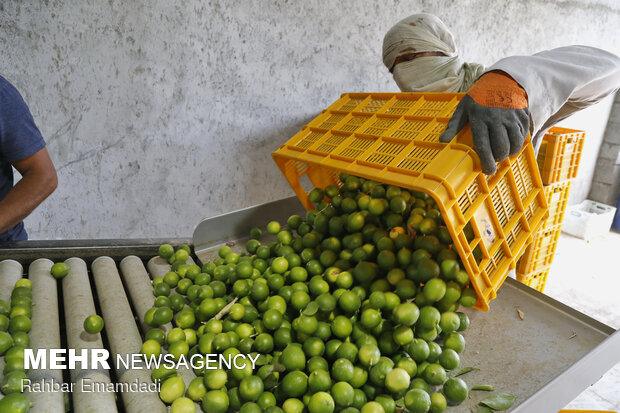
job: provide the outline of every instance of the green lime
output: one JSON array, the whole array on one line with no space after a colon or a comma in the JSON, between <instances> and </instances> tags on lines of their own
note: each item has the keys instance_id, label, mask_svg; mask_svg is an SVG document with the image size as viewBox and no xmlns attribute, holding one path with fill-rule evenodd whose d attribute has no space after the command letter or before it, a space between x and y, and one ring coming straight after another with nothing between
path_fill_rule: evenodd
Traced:
<instances>
[{"instance_id":1,"label":"green lime","mask_svg":"<svg viewBox=\"0 0 620 413\"><path fill-rule=\"evenodd\" d=\"M303 401L299 399L295 398L286 399L282 405L282 411L285 413L303 413L305 409L305 406ZM277 408L275 405L271 410Z\"/></svg>"},{"instance_id":2,"label":"green lime","mask_svg":"<svg viewBox=\"0 0 620 413\"><path fill-rule=\"evenodd\" d=\"M197 402L201 401L206 394L207 390L202 377L197 377L191 381L187 389L187 394L192 400Z\"/></svg>"},{"instance_id":3,"label":"green lime","mask_svg":"<svg viewBox=\"0 0 620 413\"><path fill-rule=\"evenodd\" d=\"M441 300L444 296L446 292L446 285L444 281L438 278L432 278L424 285L423 290L424 295L429 302L435 302Z\"/></svg>"},{"instance_id":4,"label":"green lime","mask_svg":"<svg viewBox=\"0 0 620 413\"><path fill-rule=\"evenodd\" d=\"M311 373L316 370L325 370L325 371L329 370L329 366L327 361L326 359L322 357L316 356L309 359L306 366L307 370Z\"/></svg>"},{"instance_id":5,"label":"green lime","mask_svg":"<svg viewBox=\"0 0 620 413\"><path fill-rule=\"evenodd\" d=\"M11 335L13 339L15 347L16 346L23 347L25 348L29 346L30 342L30 341L28 333L24 332L17 332ZM1 356L1 351L0 354Z\"/></svg>"},{"instance_id":6,"label":"green lime","mask_svg":"<svg viewBox=\"0 0 620 413\"><path fill-rule=\"evenodd\" d=\"M393 394L399 395L403 392L408 389L411 380L410 376L406 370L401 368L395 368L388 372L385 378L385 387Z\"/></svg>"},{"instance_id":7,"label":"green lime","mask_svg":"<svg viewBox=\"0 0 620 413\"><path fill-rule=\"evenodd\" d=\"M381 354L379 349L376 345L370 344L363 344L359 349L358 354L358 358L361 364L365 367L371 367L375 365L379 361Z\"/></svg>"},{"instance_id":8,"label":"green lime","mask_svg":"<svg viewBox=\"0 0 620 413\"><path fill-rule=\"evenodd\" d=\"M27 413L30 408L30 402L25 394L19 393L13 393L6 396L0 400L0 412L13 413Z\"/></svg>"},{"instance_id":9,"label":"green lime","mask_svg":"<svg viewBox=\"0 0 620 413\"><path fill-rule=\"evenodd\" d=\"M170 409L170 413L195 413L195 407L194 402L190 399L186 397L181 397L173 401Z\"/></svg>"},{"instance_id":10,"label":"green lime","mask_svg":"<svg viewBox=\"0 0 620 413\"><path fill-rule=\"evenodd\" d=\"M464 338L461 334L457 333L450 333L445 336L444 341L444 348L448 348L460 353L464 350L466 343Z\"/></svg>"},{"instance_id":11,"label":"green lime","mask_svg":"<svg viewBox=\"0 0 620 413\"><path fill-rule=\"evenodd\" d=\"M354 372L354 368L353 364L350 360L343 358L338 358L333 364L331 368L331 375L335 381L344 381L348 382L352 380Z\"/></svg>"},{"instance_id":12,"label":"green lime","mask_svg":"<svg viewBox=\"0 0 620 413\"><path fill-rule=\"evenodd\" d=\"M361 409L359 413L386 413L381 404L375 401L371 401L364 404Z\"/></svg>"},{"instance_id":13,"label":"green lime","mask_svg":"<svg viewBox=\"0 0 620 413\"><path fill-rule=\"evenodd\" d=\"M413 341L414 337L413 330L409 327L405 325L400 325L393 330L392 335L394 342L399 345L402 346L406 345Z\"/></svg>"},{"instance_id":14,"label":"green lime","mask_svg":"<svg viewBox=\"0 0 620 413\"><path fill-rule=\"evenodd\" d=\"M315 392L312 396L311 396L307 406L309 413L330 413L334 412L335 406L334 400L330 394L326 392Z\"/></svg>"},{"instance_id":15,"label":"green lime","mask_svg":"<svg viewBox=\"0 0 620 413\"><path fill-rule=\"evenodd\" d=\"M168 352L170 354L174 357L175 360L179 360L180 356L182 355L187 356L187 355L189 351L189 344L185 341L178 341L169 345Z\"/></svg>"},{"instance_id":16,"label":"green lime","mask_svg":"<svg viewBox=\"0 0 620 413\"><path fill-rule=\"evenodd\" d=\"M151 359L151 357L158 357L161 353L161 344L155 340L149 339L144 342L141 348L141 353L145 355L148 359Z\"/></svg>"},{"instance_id":17,"label":"green lime","mask_svg":"<svg viewBox=\"0 0 620 413\"><path fill-rule=\"evenodd\" d=\"M171 245L167 244L162 244L158 249L158 255L164 259L168 259L174 255L174 249Z\"/></svg>"},{"instance_id":18,"label":"green lime","mask_svg":"<svg viewBox=\"0 0 620 413\"><path fill-rule=\"evenodd\" d=\"M275 221L272 221L267 224L267 230L270 234L275 235L281 230L281 226L279 222Z\"/></svg>"},{"instance_id":19,"label":"green lime","mask_svg":"<svg viewBox=\"0 0 620 413\"><path fill-rule=\"evenodd\" d=\"M335 317L331 325L332 333L336 337L341 338L345 338L349 336L352 332L353 328L351 321L345 316L340 315Z\"/></svg>"},{"instance_id":20,"label":"green lime","mask_svg":"<svg viewBox=\"0 0 620 413\"><path fill-rule=\"evenodd\" d=\"M411 358L407 357L403 357L396 363L396 367L404 369L409 375L410 377L414 377L416 375L417 371L417 363Z\"/></svg>"},{"instance_id":21,"label":"green lime","mask_svg":"<svg viewBox=\"0 0 620 413\"><path fill-rule=\"evenodd\" d=\"M163 282L163 278L162 277L162 282L160 282L156 285L154 285L154 289L153 290L156 297L162 296L166 296L166 297L170 295L170 286L167 284ZM156 278L157 281L160 278Z\"/></svg>"},{"instance_id":22,"label":"green lime","mask_svg":"<svg viewBox=\"0 0 620 413\"><path fill-rule=\"evenodd\" d=\"M419 319L416 325L426 330L435 328L439 323L441 317L441 313L435 307L429 306L425 306L420 309Z\"/></svg>"},{"instance_id":23,"label":"green lime","mask_svg":"<svg viewBox=\"0 0 620 413\"><path fill-rule=\"evenodd\" d=\"M210 390L217 390L221 389L226 385L228 378L226 371L219 369L210 369L206 370L203 378L206 388Z\"/></svg>"},{"instance_id":24,"label":"green lime","mask_svg":"<svg viewBox=\"0 0 620 413\"><path fill-rule=\"evenodd\" d=\"M153 317L153 323L158 326L161 326L171 322L173 318L174 314L170 308L166 307L160 307L154 312Z\"/></svg>"},{"instance_id":25,"label":"green lime","mask_svg":"<svg viewBox=\"0 0 620 413\"><path fill-rule=\"evenodd\" d=\"M458 331L460 324L460 317L454 312L445 312L441 314L439 325L443 333L450 333Z\"/></svg>"},{"instance_id":26,"label":"green lime","mask_svg":"<svg viewBox=\"0 0 620 413\"><path fill-rule=\"evenodd\" d=\"M457 331L460 332L464 331L469 327L470 323L469 317L464 313L460 312L455 313L458 315L460 320L459 327Z\"/></svg>"},{"instance_id":27,"label":"green lime","mask_svg":"<svg viewBox=\"0 0 620 413\"><path fill-rule=\"evenodd\" d=\"M416 363L421 363L425 361L428 357L430 353L428 343L424 340L419 338L415 338L407 347L407 352Z\"/></svg>"},{"instance_id":28,"label":"green lime","mask_svg":"<svg viewBox=\"0 0 620 413\"><path fill-rule=\"evenodd\" d=\"M5 375L2 380L0 387L0 390L6 395L13 393L18 393L22 391L22 382L27 379L27 374L23 371L14 371Z\"/></svg>"},{"instance_id":29,"label":"green lime","mask_svg":"<svg viewBox=\"0 0 620 413\"><path fill-rule=\"evenodd\" d=\"M352 313L358 310L361 305L361 301L359 296L352 291L345 291L338 300L338 304L340 308L344 311L348 313Z\"/></svg>"},{"instance_id":30,"label":"green lime","mask_svg":"<svg viewBox=\"0 0 620 413\"><path fill-rule=\"evenodd\" d=\"M84 330L90 334L95 334L99 333L103 330L104 324L104 320L98 315L90 315L85 319L83 324Z\"/></svg>"},{"instance_id":31,"label":"green lime","mask_svg":"<svg viewBox=\"0 0 620 413\"><path fill-rule=\"evenodd\" d=\"M462 306L466 307L472 307L476 304L477 300L477 296L475 292L472 288L467 288L463 290L462 289L462 294L459 301Z\"/></svg>"},{"instance_id":32,"label":"green lime","mask_svg":"<svg viewBox=\"0 0 620 413\"><path fill-rule=\"evenodd\" d=\"M170 377L161 384L160 395L161 400L169 404L181 397L182 397L185 392L185 385L181 377Z\"/></svg>"},{"instance_id":33,"label":"green lime","mask_svg":"<svg viewBox=\"0 0 620 413\"><path fill-rule=\"evenodd\" d=\"M230 402L229 398L226 392L221 390L213 390L208 392L207 392L202 401L202 407L205 413L224 413L228 410Z\"/></svg>"},{"instance_id":34,"label":"green lime","mask_svg":"<svg viewBox=\"0 0 620 413\"><path fill-rule=\"evenodd\" d=\"M410 413L427 413L430 409L431 403L431 399L428 393L421 389L412 389L405 394L404 401L406 407Z\"/></svg>"},{"instance_id":35,"label":"green lime","mask_svg":"<svg viewBox=\"0 0 620 413\"><path fill-rule=\"evenodd\" d=\"M382 319L380 311L372 308L368 308L362 312L360 320L363 326L368 329L371 329L379 325Z\"/></svg>"},{"instance_id":36,"label":"green lime","mask_svg":"<svg viewBox=\"0 0 620 413\"><path fill-rule=\"evenodd\" d=\"M447 401L443 394L439 393L435 393L431 394L431 400L430 413L440 413L444 412L447 407Z\"/></svg>"},{"instance_id":37,"label":"green lime","mask_svg":"<svg viewBox=\"0 0 620 413\"><path fill-rule=\"evenodd\" d=\"M257 401L260 396L263 392L264 388L264 384L260 377L252 375L243 378L239 385L239 392L242 398L247 401Z\"/></svg>"},{"instance_id":38,"label":"green lime","mask_svg":"<svg viewBox=\"0 0 620 413\"><path fill-rule=\"evenodd\" d=\"M69 270L69 266L63 262L61 262L53 264L50 271L52 276L57 279L61 279L65 277L68 274Z\"/></svg>"},{"instance_id":39,"label":"green lime","mask_svg":"<svg viewBox=\"0 0 620 413\"><path fill-rule=\"evenodd\" d=\"M0 299L0 314L3 315L8 316L10 312L11 306L9 302Z\"/></svg>"},{"instance_id":40,"label":"green lime","mask_svg":"<svg viewBox=\"0 0 620 413\"><path fill-rule=\"evenodd\" d=\"M466 383L462 380L458 378L450 378L444 383L443 388L443 392L446 398L451 402L456 403L460 403L464 401L468 396L468 389Z\"/></svg>"},{"instance_id":41,"label":"green lime","mask_svg":"<svg viewBox=\"0 0 620 413\"><path fill-rule=\"evenodd\" d=\"M303 349L307 357L311 357L320 356L325 352L325 346L324 342L321 338L317 337L309 337L303 344Z\"/></svg>"},{"instance_id":42,"label":"green lime","mask_svg":"<svg viewBox=\"0 0 620 413\"><path fill-rule=\"evenodd\" d=\"M31 320L27 317L23 315L19 315L10 319L9 323L8 330L11 334L18 332L24 332L28 333L31 328Z\"/></svg>"},{"instance_id":43,"label":"green lime","mask_svg":"<svg viewBox=\"0 0 620 413\"><path fill-rule=\"evenodd\" d=\"M189 257L189 253L184 249L179 249L175 252L174 257L175 261L181 262L185 263Z\"/></svg>"},{"instance_id":44,"label":"green lime","mask_svg":"<svg viewBox=\"0 0 620 413\"><path fill-rule=\"evenodd\" d=\"M289 344L282 352L280 356L280 361L288 371L300 370L304 369L306 364L306 357L302 347L296 344Z\"/></svg>"},{"instance_id":45,"label":"green lime","mask_svg":"<svg viewBox=\"0 0 620 413\"><path fill-rule=\"evenodd\" d=\"M340 407L347 407L351 405L353 401L354 395L354 389L348 382L341 381L334 384L331 389L331 394L333 398L336 405Z\"/></svg>"},{"instance_id":46,"label":"green lime","mask_svg":"<svg viewBox=\"0 0 620 413\"><path fill-rule=\"evenodd\" d=\"M282 380L281 385L282 390L287 396L294 397L298 397L306 393L308 385L308 378L306 374L300 371L292 371L285 376Z\"/></svg>"},{"instance_id":47,"label":"green lime","mask_svg":"<svg viewBox=\"0 0 620 413\"><path fill-rule=\"evenodd\" d=\"M446 381L447 377L445 369L439 364L432 363L425 368L423 375L424 379L431 385L441 385Z\"/></svg>"},{"instance_id":48,"label":"green lime","mask_svg":"<svg viewBox=\"0 0 620 413\"><path fill-rule=\"evenodd\" d=\"M443 350L439 358L439 363L447 370L452 370L458 367L460 362L460 358L457 352L449 348Z\"/></svg>"},{"instance_id":49,"label":"green lime","mask_svg":"<svg viewBox=\"0 0 620 413\"><path fill-rule=\"evenodd\" d=\"M239 410L239 413L260 413L264 410L256 403L251 402L247 402L243 404ZM231 407L233 407L231 403Z\"/></svg>"},{"instance_id":50,"label":"green lime","mask_svg":"<svg viewBox=\"0 0 620 413\"><path fill-rule=\"evenodd\" d=\"M0 331L5 331L8 329L9 323L9 318L6 316L2 314L0 314Z\"/></svg>"},{"instance_id":51,"label":"green lime","mask_svg":"<svg viewBox=\"0 0 620 413\"><path fill-rule=\"evenodd\" d=\"M321 391L329 391L332 385L332 381L329 372L323 369L316 369L309 374L308 379L308 386L311 392L314 393Z\"/></svg>"},{"instance_id":52,"label":"green lime","mask_svg":"<svg viewBox=\"0 0 620 413\"><path fill-rule=\"evenodd\" d=\"M416 323L421 314L419 309L417 305L411 302L403 303L397 305L393 312L392 318L395 323L410 326Z\"/></svg>"}]
</instances>

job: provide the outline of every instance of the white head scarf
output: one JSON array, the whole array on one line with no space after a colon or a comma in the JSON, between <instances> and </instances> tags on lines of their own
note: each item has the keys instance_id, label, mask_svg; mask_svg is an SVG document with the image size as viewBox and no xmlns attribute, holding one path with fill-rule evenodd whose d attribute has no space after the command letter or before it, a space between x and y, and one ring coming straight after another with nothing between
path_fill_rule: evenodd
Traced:
<instances>
[{"instance_id":1,"label":"white head scarf","mask_svg":"<svg viewBox=\"0 0 620 413\"><path fill-rule=\"evenodd\" d=\"M465 63L459 58L457 49L452 34L441 20L433 15L425 13L411 15L400 21L388 31L384 38L383 47L383 62L388 69L393 69L394 80L403 92L445 92L449 93L466 92L485 69L482 65L471 63ZM422 52L441 52L446 56L421 56L409 61L404 61L393 67L396 59L402 55Z\"/></svg>"}]
</instances>

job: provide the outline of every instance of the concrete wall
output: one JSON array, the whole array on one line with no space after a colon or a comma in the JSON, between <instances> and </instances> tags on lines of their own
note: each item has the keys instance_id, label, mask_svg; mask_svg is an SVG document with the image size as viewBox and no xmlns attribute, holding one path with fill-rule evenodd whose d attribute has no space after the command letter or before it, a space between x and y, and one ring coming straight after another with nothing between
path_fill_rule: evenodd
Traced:
<instances>
[{"instance_id":1,"label":"concrete wall","mask_svg":"<svg viewBox=\"0 0 620 413\"><path fill-rule=\"evenodd\" d=\"M611 205L616 207L620 193L620 93L616 93L615 98L608 121L603 141L598 156L596 169L594 174L589 198L593 200Z\"/></svg>"},{"instance_id":2,"label":"concrete wall","mask_svg":"<svg viewBox=\"0 0 620 413\"><path fill-rule=\"evenodd\" d=\"M25 97L45 137L59 173L60 187L26 222L31 238L111 238L189 236L202 218L293 194L271 160L270 153L345 91L394 91L398 90L381 62L382 37L391 24L412 13L423 11L437 14L451 27L465 60L489 64L506 55L531 53L544 49L574 43L594 45L619 53L616 33L620 23L620 7L616 0L554 1L425 0L421 1L373 0L236 1L170 0L101 1L87 0L7 0L0 2L0 73L16 85Z\"/></svg>"},{"instance_id":3,"label":"concrete wall","mask_svg":"<svg viewBox=\"0 0 620 413\"><path fill-rule=\"evenodd\" d=\"M615 96L611 95L596 105L585 109L579 112L559 123L558 126L585 131L586 137L577 176L571 185L569 200L569 204L575 204L579 203L585 199L594 199L589 195L596 185L593 179L600 168L599 154L603 148L603 139L609 128L607 123Z\"/></svg>"}]
</instances>

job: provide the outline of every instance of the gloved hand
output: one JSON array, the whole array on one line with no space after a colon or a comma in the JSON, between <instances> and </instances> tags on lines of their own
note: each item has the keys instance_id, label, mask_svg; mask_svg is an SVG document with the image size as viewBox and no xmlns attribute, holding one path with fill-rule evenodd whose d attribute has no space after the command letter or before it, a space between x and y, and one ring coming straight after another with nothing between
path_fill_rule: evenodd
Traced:
<instances>
[{"instance_id":1,"label":"gloved hand","mask_svg":"<svg viewBox=\"0 0 620 413\"><path fill-rule=\"evenodd\" d=\"M496 172L496 163L516 154L522 147L529 130L529 113L527 95L524 89L515 81L503 72L488 72L479 78L459 103L453 116L449 122L446 130L440 135L439 140L444 143L451 141L460 130L469 122L471 129L474 149L480 158L483 173L490 175Z\"/></svg>"}]
</instances>

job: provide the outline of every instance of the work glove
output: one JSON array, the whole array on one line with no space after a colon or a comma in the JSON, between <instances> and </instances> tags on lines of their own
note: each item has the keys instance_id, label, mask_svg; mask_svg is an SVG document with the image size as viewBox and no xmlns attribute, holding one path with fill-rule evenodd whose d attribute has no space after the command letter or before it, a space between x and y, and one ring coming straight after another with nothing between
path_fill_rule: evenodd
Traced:
<instances>
[{"instance_id":1,"label":"work glove","mask_svg":"<svg viewBox=\"0 0 620 413\"><path fill-rule=\"evenodd\" d=\"M524 89L510 77L502 72L488 72L479 78L459 103L445 131L440 135L439 140L445 143L450 142L469 121L473 140L473 147L480 159L482 172L488 175L494 174L497 168L496 163L518 153L522 147L529 130L529 113L527 95Z\"/></svg>"}]
</instances>

